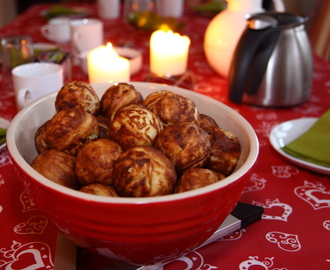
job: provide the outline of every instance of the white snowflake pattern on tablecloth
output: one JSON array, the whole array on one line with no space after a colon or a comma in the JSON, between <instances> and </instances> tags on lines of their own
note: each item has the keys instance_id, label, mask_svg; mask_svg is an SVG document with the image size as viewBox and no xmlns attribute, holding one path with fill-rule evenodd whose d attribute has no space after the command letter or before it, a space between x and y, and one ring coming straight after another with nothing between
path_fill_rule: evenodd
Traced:
<instances>
[{"instance_id":1,"label":"white snowflake pattern on tablecloth","mask_svg":"<svg viewBox=\"0 0 330 270\"><path fill-rule=\"evenodd\" d=\"M262 147L267 147L269 144L269 140L265 140L259 139L259 145L260 149Z\"/></svg>"},{"instance_id":2,"label":"white snowflake pattern on tablecloth","mask_svg":"<svg viewBox=\"0 0 330 270\"><path fill-rule=\"evenodd\" d=\"M243 234L243 232L247 232L246 231L245 229L240 229L242 230L237 230L219 239L218 241L232 241L237 240L241 238Z\"/></svg>"},{"instance_id":3,"label":"white snowflake pattern on tablecloth","mask_svg":"<svg viewBox=\"0 0 330 270\"><path fill-rule=\"evenodd\" d=\"M53 269L54 265L52 260L50 248L46 243L40 242L31 242L24 244L18 242L14 241L10 249L2 248L0 250L0 269L17 269L26 270L49 269ZM19 260L24 260L24 268L22 268L22 262Z\"/></svg>"},{"instance_id":4,"label":"white snowflake pattern on tablecloth","mask_svg":"<svg viewBox=\"0 0 330 270\"><path fill-rule=\"evenodd\" d=\"M287 268L274 268L272 269L274 257L267 257L260 261L258 256L249 256L249 259L240 263L239 268L241 270L248 270L250 267L254 269L255 267L259 267L257 268L260 269L262 268L266 270L287 270Z\"/></svg>"},{"instance_id":5,"label":"white snowflake pattern on tablecloth","mask_svg":"<svg viewBox=\"0 0 330 270\"><path fill-rule=\"evenodd\" d=\"M293 108L292 110L297 113L306 115L306 117L314 117L310 115L315 115L315 117L319 116L321 114L322 110L322 108L320 106L307 104L299 107Z\"/></svg>"},{"instance_id":6,"label":"white snowflake pattern on tablecloth","mask_svg":"<svg viewBox=\"0 0 330 270\"><path fill-rule=\"evenodd\" d=\"M41 215L31 216L26 222L18 223L14 228L14 232L18 234L43 234L43 232L45 229L48 223L48 222L47 218Z\"/></svg>"},{"instance_id":7,"label":"white snowflake pattern on tablecloth","mask_svg":"<svg viewBox=\"0 0 330 270\"><path fill-rule=\"evenodd\" d=\"M190 253L175 260L172 264L173 265L175 269L195 270L197 269L200 270L205 270L218 269L218 267L210 265L205 262L204 257L198 252L194 251Z\"/></svg>"},{"instance_id":8,"label":"white snowflake pattern on tablecloth","mask_svg":"<svg viewBox=\"0 0 330 270\"><path fill-rule=\"evenodd\" d=\"M0 186L5 184L5 180L1 174L0 175Z\"/></svg>"},{"instance_id":9,"label":"white snowflake pattern on tablecloth","mask_svg":"<svg viewBox=\"0 0 330 270\"><path fill-rule=\"evenodd\" d=\"M27 193L26 191L23 191L20 196L20 200L23 207L23 208L22 212L25 213L24 212L36 210L38 209L36 205L34 203L30 197Z\"/></svg>"},{"instance_id":10,"label":"white snowflake pattern on tablecloth","mask_svg":"<svg viewBox=\"0 0 330 270\"><path fill-rule=\"evenodd\" d=\"M275 126L279 123L278 122L274 122L260 121L258 126L256 127L255 128L256 133L259 134L264 137L268 138L270 133L274 126Z\"/></svg>"},{"instance_id":11,"label":"white snowflake pattern on tablecloth","mask_svg":"<svg viewBox=\"0 0 330 270\"><path fill-rule=\"evenodd\" d=\"M256 119L261 120L268 121L272 121L277 120L277 114L274 112L267 113L261 112L262 113L257 113L256 115Z\"/></svg>"},{"instance_id":12,"label":"white snowflake pattern on tablecloth","mask_svg":"<svg viewBox=\"0 0 330 270\"><path fill-rule=\"evenodd\" d=\"M0 168L8 165L11 164L11 160L8 153L5 149L6 148L2 148L1 150L0 148Z\"/></svg>"},{"instance_id":13,"label":"white snowflake pattern on tablecloth","mask_svg":"<svg viewBox=\"0 0 330 270\"><path fill-rule=\"evenodd\" d=\"M208 67L207 63L199 61L195 61L197 62L193 63L193 66L196 67L197 73L207 74L211 74L213 73L211 69L210 71L209 65Z\"/></svg>"},{"instance_id":14,"label":"white snowflake pattern on tablecloth","mask_svg":"<svg viewBox=\"0 0 330 270\"><path fill-rule=\"evenodd\" d=\"M272 201L268 199L267 199L265 204L259 202L253 201L252 204L255 205L263 207L266 212L265 214L265 211L262 215L262 219L272 220L276 220L283 221L287 222L288 220L289 215L291 214L293 210L291 206L285 203L280 202L278 199L276 199ZM272 208L282 208L282 212L281 215L277 214L271 214L272 212L271 213Z\"/></svg>"},{"instance_id":15,"label":"white snowflake pattern on tablecloth","mask_svg":"<svg viewBox=\"0 0 330 270\"><path fill-rule=\"evenodd\" d=\"M323 222L323 225L326 230L330 231L330 220L327 220Z\"/></svg>"},{"instance_id":16,"label":"white snowflake pattern on tablecloth","mask_svg":"<svg viewBox=\"0 0 330 270\"><path fill-rule=\"evenodd\" d=\"M213 85L210 84L206 82L203 82L196 84L194 89L196 89L194 90L200 93L204 93L205 94L210 93L214 91L214 89Z\"/></svg>"},{"instance_id":17,"label":"white snowflake pattern on tablecloth","mask_svg":"<svg viewBox=\"0 0 330 270\"><path fill-rule=\"evenodd\" d=\"M11 102L7 100L0 100L0 105L1 111L6 111L11 106ZM1 94L1 99L7 98L11 96L13 96L13 92L11 91L3 91L3 88Z\"/></svg>"},{"instance_id":18,"label":"white snowflake pattern on tablecloth","mask_svg":"<svg viewBox=\"0 0 330 270\"><path fill-rule=\"evenodd\" d=\"M314 103L319 103L320 101L320 97L313 95L311 95L309 99L309 102Z\"/></svg>"},{"instance_id":19,"label":"white snowflake pattern on tablecloth","mask_svg":"<svg viewBox=\"0 0 330 270\"><path fill-rule=\"evenodd\" d=\"M0 176L0 188L2 184L3 186L5 183L4 178L3 180L1 173ZM0 204L0 214L2 212L3 208Z\"/></svg>"},{"instance_id":20,"label":"white snowflake pattern on tablecloth","mask_svg":"<svg viewBox=\"0 0 330 270\"><path fill-rule=\"evenodd\" d=\"M324 208L330 208L330 191L326 191L326 189L322 183L313 183L308 181L304 181L304 186L299 186L294 189L295 194L300 198L311 205L314 209L315 210L316 210Z\"/></svg>"},{"instance_id":21,"label":"white snowflake pattern on tablecloth","mask_svg":"<svg viewBox=\"0 0 330 270\"><path fill-rule=\"evenodd\" d=\"M296 252L300 250L301 249L301 245L298 238L298 235L285 233L283 232L273 231L275 232L270 232L266 234L266 239L270 242L278 245L279 248L286 251L291 252Z\"/></svg>"},{"instance_id":22,"label":"white snowflake pattern on tablecloth","mask_svg":"<svg viewBox=\"0 0 330 270\"><path fill-rule=\"evenodd\" d=\"M244 193L261 190L265 188L265 187L267 180L263 179L265 178L260 178L257 174L253 173L250 178L250 180L245 188L243 192Z\"/></svg>"},{"instance_id":23,"label":"white snowflake pattern on tablecloth","mask_svg":"<svg viewBox=\"0 0 330 270\"><path fill-rule=\"evenodd\" d=\"M273 175L279 178L289 178L299 173L299 169L296 168L288 165L282 166L277 166L273 165L272 167L271 165Z\"/></svg>"}]
</instances>

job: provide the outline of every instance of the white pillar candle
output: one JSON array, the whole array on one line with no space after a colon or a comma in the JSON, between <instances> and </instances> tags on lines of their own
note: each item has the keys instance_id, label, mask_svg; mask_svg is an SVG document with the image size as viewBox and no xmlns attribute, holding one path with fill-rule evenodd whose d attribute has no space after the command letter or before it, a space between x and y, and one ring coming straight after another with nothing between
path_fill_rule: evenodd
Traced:
<instances>
[{"instance_id":1,"label":"white pillar candle","mask_svg":"<svg viewBox=\"0 0 330 270\"><path fill-rule=\"evenodd\" d=\"M113 48L111 43L108 43L107 46L100 46L93 50L88 54L87 61L89 81L91 83L119 82L126 82L130 80L130 67L129 60L125 58L119 56L117 52Z\"/></svg>"},{"instance_id":2,"label":"white pillar candle","mask_svg":"<svg viewBox=\"0 0 330 270\"><path fill-rule=\"evenodd\" d=\"M165 32L161 30L158 30L152 33L150 41L150 68L151 72L159 76L170 76L181 75L187 70L188 51L190 43L190 39L186 36L182 36L177 33L170 31Z\"/></svg>"}]
</instances>

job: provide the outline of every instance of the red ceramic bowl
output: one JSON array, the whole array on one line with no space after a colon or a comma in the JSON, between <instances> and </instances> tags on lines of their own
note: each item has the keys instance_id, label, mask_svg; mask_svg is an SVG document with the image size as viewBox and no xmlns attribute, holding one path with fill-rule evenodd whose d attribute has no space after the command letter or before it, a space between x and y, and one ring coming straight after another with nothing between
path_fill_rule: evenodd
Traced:
<instances>
[{"instance_id":1,"label":"red ceramic bowl","mask_svg":"<svg viewBox=\"0 0 330 270\"><path fill-rule=\"evenodd\" d=\"M54 104L56 93L50 94L39 99L19 112L12 121L7 134L7 146L19 178L30 196L43 213L58 227L59 231L80 247L86 248L112 258L117 258L135 264L141 264L145 265L165 262L178 258L195 249L211 236L233 209L238 201L249 179L248 172L256 160L258 153L258 142L255 132L248 122L234 110L208 97L180 88L157 84L143 83L130 83L145 96L157 90L169 90L188 97L195 101L201 113L207 114L214 118L223 128L230 131L237 136L241 143L242 153L235 171L225 179L217 183L196 190L178 194L148 198L114 198L97 196L83 193L63 187L50 181L32 169L29 165L37 154L34 144L34 135L38 127L53 116L55 112ZM94 89L101 96L110 84L95 84Z\"/></svg>"}]
</instances>

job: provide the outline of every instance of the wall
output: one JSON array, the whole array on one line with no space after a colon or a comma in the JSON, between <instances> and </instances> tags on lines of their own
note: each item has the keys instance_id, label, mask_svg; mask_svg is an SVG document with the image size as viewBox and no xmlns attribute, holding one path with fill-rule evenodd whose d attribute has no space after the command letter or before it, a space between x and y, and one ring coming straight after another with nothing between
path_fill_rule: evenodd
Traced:
<instances>
[{"instance_id":1,"label":"wall","mask_svg":"<svg viewBox=\"0 0 330 270\"><path fill-rule=\"evenodd\" d=\"M16 8L16 1L14 0L0 0L0 28L5 24L14 19L17 13Z\"/></svg>"},{"instance_id":2,"label":"wall","mask_svg":"<svg viewBox=\"0 0 330 270\"><path fill-rule=\"evenodd\" d=\"M304 15L308 16L309 20L306 25L307 30L309 28L313 19L315 15L315 11L321 0L283 0L287 11L294 12ZM14 0L0 0L0 28L6 23L13 19L16 16L17 12L16 1Z\"/></svg>"},{"instance_id":3,"label":"wall","mask_svg":"<svg viewBox=\"0 0 330 270\"><path fill-rule=\"evenodd\" d=\"M307 23L306 24L306 30L307 28L308 30L312 23L315 16L316 10L317 12L318 7L322 1L323 0L283 0L284 3L287 11L292 12L294 12L308 17L309 19Z\"/></svg>"}]
</instances>

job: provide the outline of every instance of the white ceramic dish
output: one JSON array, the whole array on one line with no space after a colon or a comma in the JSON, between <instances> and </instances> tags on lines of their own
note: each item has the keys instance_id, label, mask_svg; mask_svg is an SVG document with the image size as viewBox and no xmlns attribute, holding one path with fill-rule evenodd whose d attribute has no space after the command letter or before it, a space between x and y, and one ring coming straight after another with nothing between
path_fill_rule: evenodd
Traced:
<instances>
[{"instance_id":1,"label":"white ceramic dish","mask_svg":"<svg viewBox=\"0 0 330 270\"><path fill-rule=\"evenodd\" d=\"M135 74L141 69L142 65L142 53L138 50L130 48L122 47L114 47L114 49L119 55L120 56L126 58L130 61L130 75L134 75ZM87 58L89 51L85 51L80 54L78 58L80 67L85 74L88 74L87 62Z\"/></svg>"},{"instance_id":2,"label":"white ceramic dish","mask_svg":"<svg viewBox=\"0 0 330 270\"><path fill-rule=\"evenodd\" d=\"M280 154L284 157L288 159L295 164L305 168L313 171L330 175L330 168L329 168L299 159L288 154L282 150L284 146L298 137L308 130L317 120L317 118L301 118L299 119L291 120L280 124L273 128L270 134L270 142L274 149Z\"/></svg>"},{"instance_id":3,"label":"white ceramic dish","mask_svg":"<svg viewBox=\"0 0 330 270\"><path fill-rule=\"evenodd\" d=\"M9 121L5 119L0 117L0 127L3 128L7 129L9 127L10 123ZM0 145L0 151L4 146L5 148L6 143L4 143Z\"/></svg>"}]
</instances>

